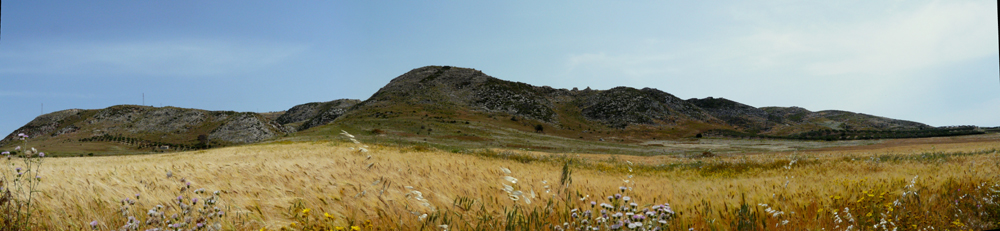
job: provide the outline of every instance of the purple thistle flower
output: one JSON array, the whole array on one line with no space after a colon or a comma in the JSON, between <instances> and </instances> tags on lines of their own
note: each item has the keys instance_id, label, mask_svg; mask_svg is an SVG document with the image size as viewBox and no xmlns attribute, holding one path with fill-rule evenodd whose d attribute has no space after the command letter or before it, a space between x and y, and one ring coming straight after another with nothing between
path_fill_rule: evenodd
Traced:
<instances>
[{"instance_id":1,"label":"purple thistle flower","mask_svg":"<svg viewBox=\"0 0 1000 231\"><path fill-rule=\"evenodd\" d=\"M619 199L623 197L622 196L621 194L615 194L614 197L615 199Z\"/></svg>"},{"instance_id":2,"label":"purple thistle flower","mask_svg":"<svg viewBox=\"0 0 1000 231\"><path fill-rule=\"evenodd\" d=\"M590 202L591 206L592 207L596 206L596 201L592 201Z\"/></svg>"},{"instance_id":3,"label":"purple thistle flower","mask_svg":"<svg viewBox=\"0 0 1000 231\"><path fill-rule=\"evenodd\" d=\"M193 198L192 200L192 204L197 204L198 200L198 198Z\"/></svg>"},{"instance_id":4,"label":"purple thistle flower","mask_svg":"<svg viewBox=\"0 0 1000 231\"><path fill-rule=\"evenodd\" d=\"M2 155L8 155L11 153L8 151L4 151L3 150Z\"/></svg>"},{"instance_id":5,"label":"purple thistle flower","mask_svg":"<svg viewBox=\"0 0 1000 231\"><path fill-rule=\"evenodd\" d=\"M39 157L44 157L45 155L45 153L44 152L40 152L39 155Z\"/></svg>"},{"instance_id":6,"label":"purple thistle flower","mask_svg":"<svg viewBox=\"0 0 1000 231\"><path fill-rule=\"evenodd\" d=\"M96 229L96 227L98 224L99 223L95 220L94 220L88 224L93 227L92 228Z\"/></svg>"},{"instance_id":7,"label":"purple thistle flower","mask_svg":"<svg viewBox=\"0 0 1000 231\"><path fill-rule=\"evenodd\" d=\"M15 149L15 151L17 151L21 150L21 146L16 146Z\"/></svg>"},{"instance_id":8,"label":"purple thistle flower","mask_svg":"<svg viewBox=\"0 0 1000 231\"><path fill-rule=\"evenodd\" d=\"M16 167L16 171L19 172L23 169L20 167Z\"/></svg>"}]
</instances>

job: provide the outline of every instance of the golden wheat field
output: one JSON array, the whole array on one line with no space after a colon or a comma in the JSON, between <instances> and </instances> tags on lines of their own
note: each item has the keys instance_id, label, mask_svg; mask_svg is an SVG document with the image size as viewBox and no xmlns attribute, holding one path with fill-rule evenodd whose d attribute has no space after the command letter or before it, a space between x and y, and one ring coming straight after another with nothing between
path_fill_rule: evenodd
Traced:
<instances>
[{"instance_id":1,"label":"golden wheat field","mask_svg":"<svg viewBox=\"0 0 1000 231\"><path fill-rule=\"evenodd\" d=\"M31 217L34 229L65 230L102 230L166 228L172 230L612 230L980 230L1000 227L1000 153L1000 139L994 134L970 142L928 142L852 149L720 155L711 157L643 156L538 153L506 150L472 150L461 152L445 152L418 146L404 147L357 144L341 140L308 142L281 142L166 154L96 157L45 158L37 170L41 176L33 202L36 208ZM7 159L8 166L17 167L20 161Z\"/></svg>"}]
</instances>

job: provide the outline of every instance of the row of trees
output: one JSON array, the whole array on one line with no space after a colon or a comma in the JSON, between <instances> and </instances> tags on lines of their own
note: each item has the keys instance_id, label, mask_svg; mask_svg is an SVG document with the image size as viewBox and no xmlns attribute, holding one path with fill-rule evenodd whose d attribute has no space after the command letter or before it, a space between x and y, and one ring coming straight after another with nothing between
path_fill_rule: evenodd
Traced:
<instances>
[{"instance_id":1,"label":"row of trees","mask_svg":"<svg viewBox=\"0 0 1000 231\"><path fill-rule=\"evenodd\" d=\"M200 135L198 138L198 142L194 144L180 144L146 140L132 137L126 137L119 134L114 135L104 134L105 135L95 136L87 138L83 138L78 141L83 142L110 142L117 143L141 149L149 149L153 151L161 150L162 147L166 147L170 150L176 150L180 151L189 150L205 149L209 147L210 142L205 135Z\"/></svg>"},{"instance_id":2,"label":"row of trees","mask_svg":"<svg viewBox=\"0 0 1000 231\"><path fill-rule=\"evenodd\" d=\"M739 138L763 138L786 139L809 140L824 140L828 141L839 140L859 140L882 139L907 138L937 137L979 134L985 133L985 131L975 126L952 126L945 127L910 130L834 130L830 129L824 130L817 130L782 136L756 134L730 130L714 130L705 133L705 136L713 136Z\"/></svg>"}]
</instances>

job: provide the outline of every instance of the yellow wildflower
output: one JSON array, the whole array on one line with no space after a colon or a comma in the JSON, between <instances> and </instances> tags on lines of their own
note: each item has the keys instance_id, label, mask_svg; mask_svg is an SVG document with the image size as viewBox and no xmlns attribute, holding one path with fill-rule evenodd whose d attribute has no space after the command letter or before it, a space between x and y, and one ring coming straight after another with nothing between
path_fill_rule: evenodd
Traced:
<instances>
[{"instance_id":1,"label":"yellow wildflower","mask_svg":"<svg viewBox=\"0 0 1000 231\"><path fill-rule=\"evenodd\" d=\"M341 231L345 230L345 228L343 227L338 226L334 228L336 229L334 230Z\"/></svg>"},{"instance_id":2,"label":"yellow wildflower","mask_svg":"<svg viewBox=\"0 0 1000 231\"><path fill-rule=\"evenodd\" d=\"M328 213L324 213L324 216L329 219L334 219L334 217Z\"/></svg>"},{"instance_id":3,"label":"yellow wildflower","mask_svg":"<svg viewBox=\"0 0 1000 231\"><path fill-rule=\"evenodd\" d=\"M351 226L351 230L354 231L359 231L360 229L360 227L358 226Z\"/></svg>"},{"instance_id":4,"label":"yellow wildflower","mask_svg":"<svg viewBox=\"0 0 1000 231\"><path fill-rule=\"evenodd\" d=\"M308 208L304 209L302 211L303 214L308 214L310 211L310 209Z\"/></svg>"}]
</instances>

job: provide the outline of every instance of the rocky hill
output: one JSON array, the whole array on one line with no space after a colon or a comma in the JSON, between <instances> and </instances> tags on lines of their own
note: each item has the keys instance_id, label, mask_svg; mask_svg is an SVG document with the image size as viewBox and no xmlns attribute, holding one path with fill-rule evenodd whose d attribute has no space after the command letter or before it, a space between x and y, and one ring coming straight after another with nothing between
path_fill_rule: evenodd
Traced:
<instances>
[{"instance_id":1,"label":"rocky hill","mask_svg":"<svg viewBox=\"0 0 1000 231\"><path fill-rule=\"evenodd\" d=\"M157 107L130 105L120 105L101 109L90 110L76 109L64 110L50 113L40 116L13 132L0 141L0 146L11 144L20 132L32 137L32 142L51 143L66 143L113 140L125 144L123 147L137 149L166 145L194 147L200 143L211 142L217 144L239 144L252 143L274 138L289 133L283 126L256 113L225 111L211 111L171 107ZM199 140L198 136L203 136L203 140Z\"/></svg>"},{"instance_id":2,"label":"rocky hill","mask_svg":"<svg viewBox=\"0 0 1000 231\"><path fill-rule=\"evenodd\" d=\"M123 105L93 110L70 109L42 115L0 141L0 146L9 145L19 132L57 146L71 146L77 142L109 142L123 144L126 148L141 149L171 145L186 148L202 148L209 145L254 143L294 133L306 136L317 134L329 135L350 128L370 131L374 134L394 133L400 137L419 139L434 138L488 141L515 134L509 131L534 132L571 139L633 141L693 137L706 132L726 135L830 139L926 136L944 134L960 134L953 131L931 131L884 134L871 131L915 131L933 128L924 124L850 112L830 110L814 112L799 107L754 107L724 98L681 99L671 94L651 88L618 87L606 90L578 89L560 89L498 79L474 69L445 66L427 66L411 70L393 79L366 100L343 99L297 105L283 112L257 113ZM461 123L469 126L445 126Z\"/></svg>"},{"instance_id":3,"label":"rocky hill","mask_svg":"<svg viewBox=\"0 0 1000 231\"><path fill-rule=\"evenodd\" d=\"M704 109L710 114L741 130L755 133L779 135L788 135L794 133L820 129L839 130L915 130L928 129L933 127L921 123L837 110L829 110L814 112L798 107L769 107L757 108L726 99L709 97L707 98L686 100Z\"/></svg>"},{"instance_id":4,"label":"rocky hill","mask_svg":"<svg viewBox=\"0 0 1000 231\"><path fill-rule=\"evenodd\" d=\"M710 98L682 100L668 93L652 88L637 89L629 87L618 87L606 90L557 89L545 86L534 86L525 83L506 81L489 76L478 70L445 66L428 66L412 70L394 79L370 98L354 106L345 116L349 118L363 117L380 118L406 118L408 113L413 114L419 112L447 117L461 115L473 120L477 116L492 118L503 117L533 121L559 128L572 129L573 125L582 130L601 130L612 129L642 132L669 130L676 131L671 134L662 134L666 138L687 136L710 130L731 130L749 134L787 135L820 129L845 130L911 130L931 128L926 124L842 111L824 111L814 112L798 107L769 107L759 108L722 98Z\"/></svg>"},{"instance_id":5,"label":"rocky hill","mask_svg":"<svg viewBox=\"0 0 1000 231\"><path fill-rule=\"evenodd\" d=\"M698 107L665 92L650 88L639 89L620 87L607 90L577 90L557 89L546 86L535 86L524 83L507 81L495 78L473 69L444 66L429 66L412 70L394 79L370 98L354 107L353 111L346 114L347 118L358 117L391 117L405 116L407 111L444 116L460 115L496 118L500 117L533 121L537 123L566 128L573 123L584 130L584 125L593 129L624 129L631 126L680 126L688 122L710 125L723 123Z\"/></svg>"}]
</instances>

